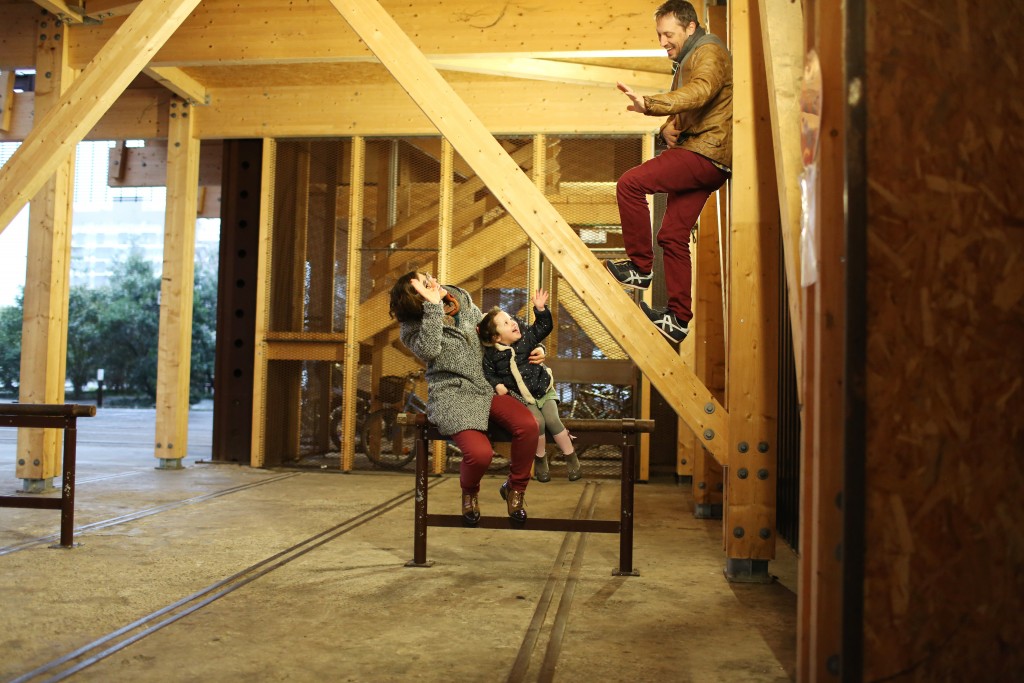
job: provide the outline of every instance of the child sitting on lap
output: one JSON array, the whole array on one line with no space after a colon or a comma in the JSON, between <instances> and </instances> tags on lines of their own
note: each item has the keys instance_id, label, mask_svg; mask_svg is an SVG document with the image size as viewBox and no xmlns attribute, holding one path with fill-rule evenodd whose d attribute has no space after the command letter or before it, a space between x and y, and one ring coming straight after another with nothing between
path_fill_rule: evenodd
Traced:
<instances>
[{"instance_id":1,"label":"child sitting on lap","mask_svg":"<svg viewBox=\"0 0 1024 683\"><path fill-rule=\"evenodd\" d=\"M539 435L534 471L539 482L550 482L548 463L545 457L545 432L551 433L553 439L567 460L569 481L581 479L581 469L568 432L559 418L552 371L543 364L529 364L528 355L553 330L553 317L546 308L548 293L540 288L533 297L535 320L534 325L530 326L496 307L484 315L478 327L478 332L483 348L483 370L485 378L491 383L498 395L510 394L524 402L539 423Z\"/></svg>"}]
</instances>

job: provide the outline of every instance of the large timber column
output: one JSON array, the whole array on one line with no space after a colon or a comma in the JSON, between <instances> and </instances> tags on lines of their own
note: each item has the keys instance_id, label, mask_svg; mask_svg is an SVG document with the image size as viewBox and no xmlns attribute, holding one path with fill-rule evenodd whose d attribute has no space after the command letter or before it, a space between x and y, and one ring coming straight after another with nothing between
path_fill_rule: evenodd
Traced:
<instances>
[{"instance_id":1,"label":"large timber column","mask_svg":"<svg viewBox=\"0 0 1024 683\"><path fill-rule=\"evenodd\" d=\"M161 292L154 456L159 460L158 469L181 469L187 449L194 279L195 240L200 144L194 136L194 109L185 101L176 97L169 104L166 211Z\"/></svg>"},{"instance_id":2,"label":"large timber column","mask_svg":"<svg viewBox=\"0 0 1024 683\"><path fill-rule=\"evenodd\" d=\"M74 152L70 153L30 201L28 257L25 283L19 399L22 403L64 403L67 338L68 288L74 167ZM37 23L35 121L40 121L53 108L74 79L74 71L68 68L66 27L47 13ZM16 476L23 481L23 490L38 493L47 490L60 469L59 448L62 436L60 430L18 429Z\"/></svg>"},{"instance_id":3,"label":"large timber column","mask_svg":"<svg viewBox=\"0 0 1024 683\"><path fill-rule=\"evenodd\" d=\"M768 582L768 561L775 558L775 530L777 374L778 268L779 210L772 149L767 86L757 0L741 0L730 5L734 69L734 152L733 157L730 289L728 348L728 400L730 440L725 460L725 504L723 530L727 556L726 577L733 581Z\"/></svg>"}]
</instances>

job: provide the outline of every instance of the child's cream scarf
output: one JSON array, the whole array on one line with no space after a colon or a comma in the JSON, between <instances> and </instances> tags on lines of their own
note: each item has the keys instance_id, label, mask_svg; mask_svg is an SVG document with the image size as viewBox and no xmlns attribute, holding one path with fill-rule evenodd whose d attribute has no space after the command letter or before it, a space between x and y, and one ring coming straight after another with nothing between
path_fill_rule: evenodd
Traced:
<instances>
[{"instance_id":1,"label":"child's cream scarf","mask_svg":"<svg viewBox=\"0 0 1024 683\"><path fill-rule=\"evenodd\" d=\"M537 400L528 389L518 368L515 351L509 346L496 341L493 345L498 351L512 350L510 361L510 368L513 375L516 380L520 394L528 404L536 404ZM553 375L551 369L545 366L544 368L548 374L549 380L545 393L553 387Z\"/></svg>"}]
</instances>

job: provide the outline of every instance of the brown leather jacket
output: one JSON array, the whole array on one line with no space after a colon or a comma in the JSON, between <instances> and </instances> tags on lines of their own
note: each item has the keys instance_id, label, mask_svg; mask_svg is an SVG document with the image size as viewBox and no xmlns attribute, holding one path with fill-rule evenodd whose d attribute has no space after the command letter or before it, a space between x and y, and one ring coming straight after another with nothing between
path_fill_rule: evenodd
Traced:
<instances>
[{"instance_id":1,"label":"brown leather jacket","mask_svg":"<svg viewBox=\"0 0 1024 683\"><path fill-rule=\"evenodd\" d=\"M675 146L700 154L728 168L732 167L732 96L733 88L731 55L716 41L705 42L695 47L679 66L673 79L672 92L644 97L647 115L654 116L674 115L676 126L681 132Z\"/></svg>"}]
</instances>

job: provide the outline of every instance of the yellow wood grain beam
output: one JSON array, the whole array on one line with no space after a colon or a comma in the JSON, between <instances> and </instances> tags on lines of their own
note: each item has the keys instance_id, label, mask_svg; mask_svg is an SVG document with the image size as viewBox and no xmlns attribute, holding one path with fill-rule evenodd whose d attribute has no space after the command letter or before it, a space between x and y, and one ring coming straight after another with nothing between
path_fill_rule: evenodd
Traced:
<instances>
[{"instance_id":1,"label":"yellow wood grain beam","mask_svg":"<svg viewBox=\"0 0 1024 683\"><path fill-rule=\"evenodd\" d=\"M363 136L398 136L437 135L437 127L408 97L397 83L369 83L356 86L330 87L243 88L211 88L211 103L201 119L200 138L306 135ZM488 129L495 134L549 133L643 133L657 128L661 121L625 111L620 93L612 86L584 86L539 82L492 81L454 84L449 87L473 110Z\"/></svg>"},{"instance_id":2,"label":"yellow wood grain beam","mask_svg":"<svg viewBox=\"0 0 1024 683\"><path fill-rule=\"evenodd\" d=\"M376 0L331 0L333 5L458 152L470 164L529 237L536 242L578 295L588 304L615 340L622 346L693 430L705 435L709 449L725 448L727 416L705 387L679 359L678 355L614 281L532 182L502 148L474 112L464 103Z\"/></svg>"},{"instance_id":3,"label":"yellow wood grain beam","mask_svg":"<svg viewBox=\"0 0 1024 683\"><path fill-rule=\"evenodd\" d=\"M37 5L51 13L64 23L73 24L81 24L84 20L83 14L80 8L69 6L65 0L33 0Z\"/></svg>"},{"instance_id":4,"label":"yellow wood grain beam","mask_svg":"<svg viewBox=\"0 0 1024 683\"><path fill-rule=\"evenodd\" d=\"M802 4L779 0L758 0L764 49L776 175L776 184L779 196L784 261L798 397L803 396L803 338L802 289L800 281L800 239L802 207L799 179L802 169L800 130L800 93L803 69L803 38L804 28Z\"/></svg>"},{"instance_id":5,"label":"yellow wood grain beam","mask_svg":"<svg viewBox=\"0 0 1024 683\"><path fill-rule=\"evenodd\" d=\"M766 111L768 98L756 0L734 0L730 5L730 30L734 43L734 113L731 242L730 246L727 374L730 438L725 460L715 456L726 468L726 506L722 523L728 558L767 560L775 558L775 510L777 449L778 359L777 327L779 211L772 156L770 121L758 113Z\"/></svg>"},{"instance_id":6,"label":"yellow wood grain beam","mask_svg":"<svg viewBox=\"0 0 1024 683\"><path fill-rule=\"evenodd\" d=\"M166 462L181 461L187 453L194 282L196 213L199 170L200 142L192 134L195 120L193 108L185 101L176 98L170 102L170 132L166 163L166 210L161 277L154 456Z\"/></svg>"},{"instance_id":7,"label":"yellow wood grain beam","mask_svg":"<svg viewBox=\"0 0 1024 683\"><path fill-rule=\"evenodd\" d=\"M439 4L432 0L385 0L384 11L399 17L416 17L415 44L423 53L441 55L471 55L501 52L519 56L560 54L571 57L626 51L623 55L652 55L651 6L647 0L626 0L610 12L606 0L577 0L571 4L539 3L516 6L514 13L504 4L483 4L474 0L455 0ZM336 13L327 0L285 3L278 0L203 0L152 60L155 66L193 66L201 64L283 64L307 61L342 61L367 58L370 54L352 30L337 22ZM76 26L70 39L72 67L81 68L93 58L126 18L113 17L97 25Z\"/></svg>"},{"instance_id":8,"label":"yellow wood grain beam","mask_svg":"<svg viewBox=\"0 0 1024 683\"><path fill-rule=\"evenodd\" d=\"M460 58L431 56L430 63L442 71L455 71L581 85L597 85L608 86L620 81L628 84L641 94L651 94L668 91L671 81L670 74L574 63L543 59L512 57L498 57Z\"/></svg>"},{"instance_id":9,"label":"yellow wood grain beam","mask_svg":"<svg viewBox=\"0 0 1024 683\"><path fill-rule=\"evenodd\" d=\"M126 88L200 0L144 0L62 96L56 106L43 117L11 158L0 170L0 233L4 230L25 204L42 186Z\"/></svg>"},{"instance_id":10,"label":"yellow wood grain beam","mask_svg":"<svg viewBox=\"0 0 1024 683\"><path fill-rule=\"evenodd\" d=\"M86 4L85 15L94 20L103 21L115 17L128 16L134 9L140 5L141 0L88 0Z\"/></svg>"},{"instance_id":11,"label":"yellow wood grain beam","mask_svg":"<svg viewBox=\"0 0 1024 683\"><path fill-rule=\"evenodd\" d=\"M179 97L193 105L202 105L209 104L209 94L205 85L179 68L169 67L148 67L143 70L147 75Z\"/></svg>"},{"instance_id":12,"label":"yellow wood grain beam","mask_svg":"<svg viewBox=\"0 0 1024 683\"><path fill-rule=\"evenodd\" d=\"M330 136L438 136L437 129L395 82L341 86L326 84L318 87L236 88L209 88L210 102L204 109L195 134L202 140L261 137ZM547 134L641 134L656 130L661 120L636 115L623 109L623 96L611 85L578 86L545 82L506 80L490 82L455 82L452 87L494 134L520 135ZM84 139L162 139L167 137L166 103L173 94L163 88L127 89L87 132ZM33 96L28 92L15 94L14 114L9 132L0 131L0 141L24 141L32 131ZM468 168L461 159L456 162L461 174Z\"/></svg>"},{"instance_id":13,"label":"yellow wood grain beam","mask_svg":"<svg viewBox=\"0 0 1024 683\"><path fill-rule=\"evenodd\" d=\"M10 131L13 118L13 113L15 98L14 88L15 78L15 72L12 70L4 70L0 72L0 131Z\"/></svg>"}]
</instances>

